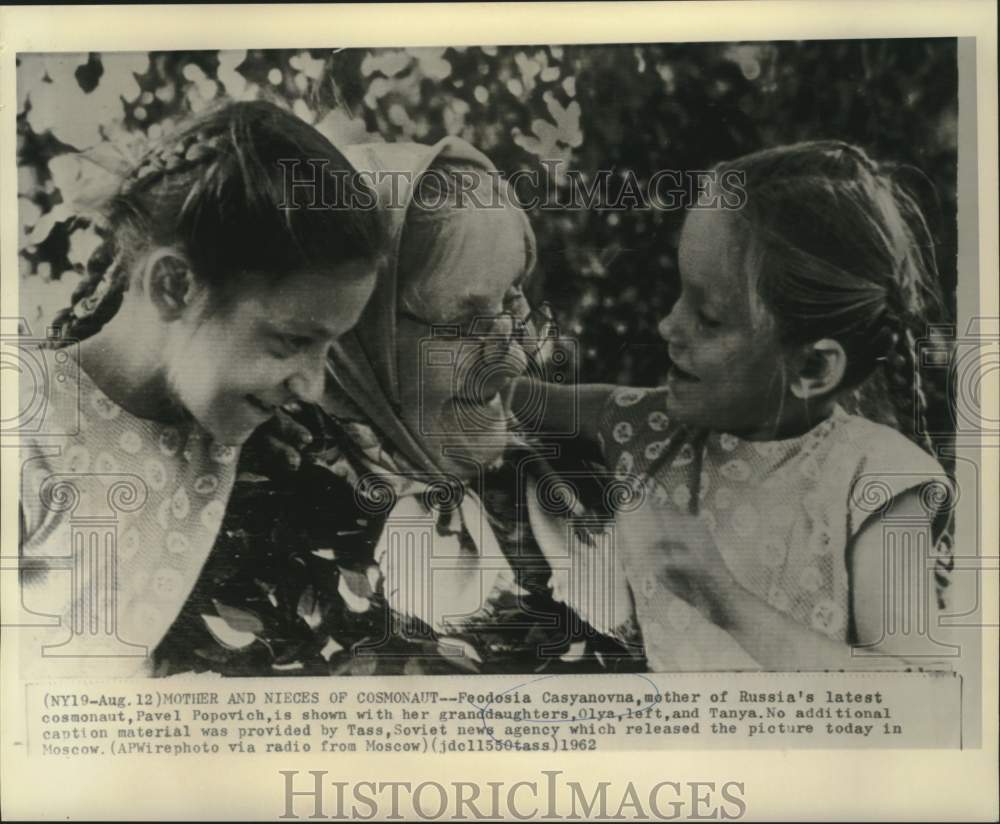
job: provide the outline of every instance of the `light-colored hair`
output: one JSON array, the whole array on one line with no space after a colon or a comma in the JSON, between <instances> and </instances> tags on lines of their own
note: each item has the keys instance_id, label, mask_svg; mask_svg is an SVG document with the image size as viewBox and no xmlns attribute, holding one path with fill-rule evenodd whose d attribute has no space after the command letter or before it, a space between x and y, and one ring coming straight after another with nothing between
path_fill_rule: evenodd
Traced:
<instances>
[{"instance_id":1,"label":"light-colored hair","mask_svg":"<svg viewBox=\"0 0 1000 824\"><path fill-rule=\"evenodd\" d=\"M512 254L524 255L521 264L525 277L533 271L537 257L535 236L527 216L518 205L508 183L497 174L478 166L444 160L433 164L415 186L424 188L424 196L410 205L404 225L398 256L399 304L401 308L432 321L449 319L433 317L434 308L428 305L428 296L441 293L432 287L439 284L452 291L451 278L463 276L458 264L476 254L476 246L501 231L507 235Z\"/></svg>"}]
</instances>

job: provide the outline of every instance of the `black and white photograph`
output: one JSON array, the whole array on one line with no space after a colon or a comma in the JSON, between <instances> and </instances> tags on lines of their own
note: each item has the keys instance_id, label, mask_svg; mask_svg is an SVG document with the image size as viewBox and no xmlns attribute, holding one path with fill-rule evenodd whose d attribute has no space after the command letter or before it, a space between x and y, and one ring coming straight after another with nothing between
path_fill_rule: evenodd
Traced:
<instances>
[{"instance_id":1,"label":"black and white photograph","mask_svg":"<svg viewBox=\"0 0 1000 824\"><path fill-rule=\"evenodd\" d=\"M919 36L574 43L555 37L547 44L473 45L134 50L17 50L16 90L16 218L15 305L4 296L3 370L16 373L16 405L4 402L5 508L17 496L16 541L4 534L4 592L5 680L42 684L24 743L30 755L217 753L202 722L238 730L240 752L335 752L601 751L694 748L981 748L984 632L988 545L980 543L981 448L996 440L983 360L998 330L979 294L976 176L975 37ZM310 814L303 777L285 782L285 817ZM743 817L749 801L720 782L715 815ZM117 679L105 702L73 690L91 679ZM361 810L329 792L325 817ZM344 700L385 706L344 714ZM289 716L254 703L291 703Z\"/></svg>"}]
</instances>

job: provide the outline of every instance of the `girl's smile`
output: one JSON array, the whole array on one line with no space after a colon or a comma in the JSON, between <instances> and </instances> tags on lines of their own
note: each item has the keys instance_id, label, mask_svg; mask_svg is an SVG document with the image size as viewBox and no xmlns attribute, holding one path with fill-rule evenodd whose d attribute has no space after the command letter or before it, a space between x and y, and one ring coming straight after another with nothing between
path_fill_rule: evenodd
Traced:
<instances>
[{"instance_id":1,"label":"girl's smile","mask_svg":"<svg viewBox=\"0 0 1000 824\"><path fill-rule=\"evenodd\" d=\"M668 376L668 383L679 384L687 382L697 382L698 378L694 375L684 370L675 362L671 366Z\"/></svg>"},{"instance_id":2,"label":"girl's smile","mask_svg":"<svg viewBox=\"0 0 1000 824\"><path fill-rule=\"evenodd\" d=\"M221 443L238 447L282 406L294 400L317 401L324 390L329 346L356 323L375 285L373 264L353 260L320 271L304 270L287 275L275 283L260 275L244 274L238 292L220 305L209 304L195 286L190 296L181 288L175 301L164 298L156 288L129 291L122 308L99 333L83 342L81 350L88 373L111 398L136 417L165 421L188 415ZM116 341L122 348L131 343L130 358L116 354ZM163 306L177 306L165 317Z\"/></svg>"},{"instance_id":3,"label":"girl's smile","mask_svg":"<svg viewBox=\"0 0 1000 824\"><path fill-rule=\"evenodd\" d=\"M332 343L355 324L374 286L374 276L369 263L356 262L340 264L338 273L304 271L285 277L275 284L249 277L235 304L188 322L182 321L166 353L170 388L180 404L218 440L237 446L282 406L294 400L318 401L325 384L327 352Z\"/></svg>"}]
</instances>

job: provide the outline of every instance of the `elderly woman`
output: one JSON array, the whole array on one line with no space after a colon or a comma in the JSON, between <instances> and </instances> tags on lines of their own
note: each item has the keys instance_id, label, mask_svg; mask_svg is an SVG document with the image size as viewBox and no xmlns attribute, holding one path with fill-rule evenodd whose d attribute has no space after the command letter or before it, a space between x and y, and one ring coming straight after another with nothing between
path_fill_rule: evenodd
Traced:
<instances>
[{"instance_id":1,"label":"elderly woman","mask_svg":"<svg viewBox=\"0 0 1000 824\"><path fill-rule=\"evenodd\" d=\"M229 674L396 673L586 671L643 667L627 593L616 588L594 536L577 534L540 502L558 500L547 460L518 434L506 401L511 380L540 361L549 318L544 310L531 308L523 291L536 257L533 231L488 159L465 142L450 138L435 145L373 144L347 150L354 165L372 176L386 219L386 260L377 289L357 328L331 351L328 390L321 408L302 409L296 420L309 430L300 469L289 477L241 474L216 548L189 603L156 654L160 673L210 669ZM589 597L581 581L597 583Z\"/></svg>"}]
</instances>

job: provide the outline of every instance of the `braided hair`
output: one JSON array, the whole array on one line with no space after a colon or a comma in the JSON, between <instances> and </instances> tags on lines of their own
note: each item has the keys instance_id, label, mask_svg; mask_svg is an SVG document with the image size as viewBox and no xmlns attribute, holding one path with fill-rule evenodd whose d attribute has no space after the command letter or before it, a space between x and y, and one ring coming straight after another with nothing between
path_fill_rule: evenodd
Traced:
<instances>
[{"instance_id":1,"label":"braided hair","mask_svg":"<svg viewBox=\"0 0 1000 824\"><path fill-rule=\"evenodd\" d=\"M53 319L58 341L81 340L97 333L118 310L129 284L129 271L145 251L162 246L175 249L187 258L194 273L220 298L230 293L242 274L250 271L278 278L306 267L361 259L374 261L378 257L380 219L373 209L296 208L294 197L290 201L287 174L298 163L308 164L316 174L312 186L329 187L346 203L374 203L374 196L340 152L324 136L296 116L268 101L228 103L205 112L157 144L126 174L118 189L101 208L97 226L103 241L89 261L85 276L72 295L71 304Z\"/></svg>"},{"instance_id":2,"label":"braided hair","mask_svg":"<svg viewBox=\"0 0 1000 824\"><path fill-rule=\"evenodd\" d=\"M915 197L899 182L894 169L875 162L863 149L840 141L813 141L764 150L719 165L718 172L738 172L747 196L739 214L744 230L748 273L782 345L796 346L827 338L837 340L845 351L847 364L841 390L857 389L881 370L898 429L932 456L937 457L927 422L928 396L919 368L919 342L930 324L944 320L932 234ZM947 550L937 560L939 595L953 561ZM950 523L938 524L939 547L950 544Z\"/></svg>"},{"instance_id":3,"label":"braided hair","mask_svg":"<svg viewBox=\"0 0 1000 824\"><path fill-rule=\"evenodd\" d=\"M860 148L837 141L814 141L761 151L720 165L717 169L741 174L748 197L738 214L747 229L748 270L782 344L801 345L827 337L841 342L848 359L842 389L855 389L879 367L884 371L899 430L932 455L937 451L927 434L927 399L917 364L917 342L942 310L932 236L914 198Z\"/></svg>"}]
</instances>

